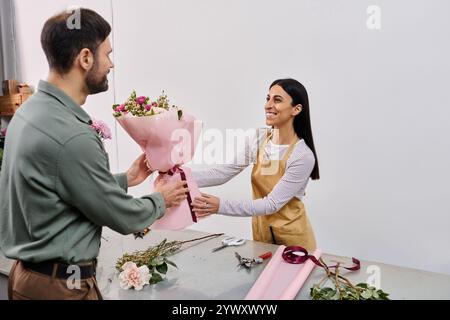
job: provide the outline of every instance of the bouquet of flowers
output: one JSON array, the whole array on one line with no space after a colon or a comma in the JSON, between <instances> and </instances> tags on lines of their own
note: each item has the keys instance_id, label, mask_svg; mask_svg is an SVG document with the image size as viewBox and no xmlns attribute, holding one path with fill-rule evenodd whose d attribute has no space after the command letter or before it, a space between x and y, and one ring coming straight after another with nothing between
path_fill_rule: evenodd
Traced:
<instances>
[{"instance_id":1,"label":"bouquet of flowers","mask_svg":"<svg viewBox=\"0 0 450 320\"><path fill-rule=\"evenodd\" d=\"M195 197L200 195L197 185L191 174L190 168L181 166L192 159L201 131L201 123L178 107L174 105L170 105L167 96L164 92L157 100L153 101L147 96L138 96L134 90L124 104L113 104L113 115L122 127L147 155L147 165L153 171L158 171L161 179L165 181L186 181L190 191L187 196L187 200L182 202L180 206L167 209L165 215L150 226L154 229L162 229L177 230L182 229L197 221L195 214L192 209L192 202Z\"/></svg>"}]
</instances>

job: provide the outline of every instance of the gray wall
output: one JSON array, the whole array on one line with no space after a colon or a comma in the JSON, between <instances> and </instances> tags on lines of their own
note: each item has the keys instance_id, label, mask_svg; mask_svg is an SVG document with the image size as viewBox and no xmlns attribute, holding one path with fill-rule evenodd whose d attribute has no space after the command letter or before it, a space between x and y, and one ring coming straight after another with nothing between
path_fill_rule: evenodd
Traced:
<instances>
[{"instance_id":1,"label":"gray wall","mask_svg":"<svg viewBox=\"0 0 450 320\"><path fill-rule=\"evenodd\" d=\"M13 0L2 0L0 3L0 84L3 80L12 79L21 80L20 66L17 60L18 55L17 52L15 28L15 8ZM0 128L6 127L11 117L0 117ZM0 95L4 95L1 89L0 90Z\"/></svg>"}]
</instances>

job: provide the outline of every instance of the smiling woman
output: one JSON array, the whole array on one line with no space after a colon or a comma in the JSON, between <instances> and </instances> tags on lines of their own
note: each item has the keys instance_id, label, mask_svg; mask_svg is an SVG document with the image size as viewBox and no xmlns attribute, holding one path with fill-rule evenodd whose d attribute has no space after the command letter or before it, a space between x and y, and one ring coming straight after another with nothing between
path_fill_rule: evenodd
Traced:
<instances>
[{"instance_id":1,"label":"smiling woman","mask_svg":"<svg viewBox=\"0 0 450 320\"><path fill-rule=\"evenodd\" d=\"M204 194L194 200L194 210L199 217L206 216L215 213L232 216L252 216L253 240L282 245L299 245L313 251L316 247L315 236L308 218L302 201L309 178L316 180L320 178L318 163L311 130L308 95L303 85L295 79L281 79L275 81L271 84L264 109L266 116L266 125L270 127L266 134L258 135L252 145L250 154L245 152L245 164L238 164L236 160L231 164L222 165L206 170L194 170L193 174L200 187L214 186L223 184L238 174L250 164L254 164L251 179L253 194L253 200L236 200L220 199L212 195Z\"/></svg>"}]
</instances>

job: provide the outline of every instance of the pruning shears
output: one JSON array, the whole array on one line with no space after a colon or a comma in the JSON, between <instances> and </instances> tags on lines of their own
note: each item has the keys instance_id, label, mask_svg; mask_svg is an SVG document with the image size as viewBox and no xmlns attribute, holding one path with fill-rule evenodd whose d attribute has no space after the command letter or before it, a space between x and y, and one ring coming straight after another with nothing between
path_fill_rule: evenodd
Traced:
<instances>
[{"instance_id":1,"label":"pruning shears","mask_svg":"<svg viewBox=\"0 0 450 320\"><path fill-rule=\"evenodd\" d=\"M136 239L141 238L142 240L144 236L152 230L148 227L146 228L142 231L134 233L135 240Z\"/></svg>"},{"instance_id":2,"label":"pruning shears","mask_svg":"<svg viewBox=\"0 0 450 320\"><path fill-rule=\"evenodd\" d=\"M250 269L256 264L260 264L266 259L270 258L272 255L272 253L271 252L267 252L255 258L248 258L242 257L236 252L235 251L235 256L236 256L239 262L238 267L245 267L246 269Z\"/></svg>"}]
</instances>

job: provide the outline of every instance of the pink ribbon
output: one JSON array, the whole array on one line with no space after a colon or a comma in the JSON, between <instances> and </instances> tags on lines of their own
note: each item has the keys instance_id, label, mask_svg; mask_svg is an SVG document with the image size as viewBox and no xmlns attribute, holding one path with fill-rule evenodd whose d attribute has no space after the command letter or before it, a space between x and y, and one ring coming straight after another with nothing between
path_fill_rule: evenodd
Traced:
<instances>
[{"instance_id":1,"label":"pink ribbon","mask_svg":"<svg viewBox=\"0 0 450 320\"><path fill-rule=\"evenodd\" d=\"M166 172L160 172L161 175L167 174L172 177L175 173L180 173L181 180L186 182L186 187L190 188L189 187L187 181L187 179L185 173L181 167L177 165L168 171ZM197 222L197 218L195 212L193 211L192 198L190 192L186 192L187 199L193 222Z\"/></svg>"},{"instance_id":2,"label":"pink ribbon","mask_svg":"<svg viewBox=\"0 0 450 320\"><path fill-rule=\"evenodd\" d=\"M302 264L309 260L313 261L316 265L320 267L325 268L325 266L314 256L309 254L305 248L298 246L289 246L284 249L282 255L283 259L287 262L293 264ZM360 269L360 262L357 258L352 258L353 266L349 267L342 267L345 269L351 271L356 271ZM332 266L328 266L328 268L337 268L337 264ZM305 254L303 255L298 255L294 252L300 252Z\"/></svg>"}]
</instances>

